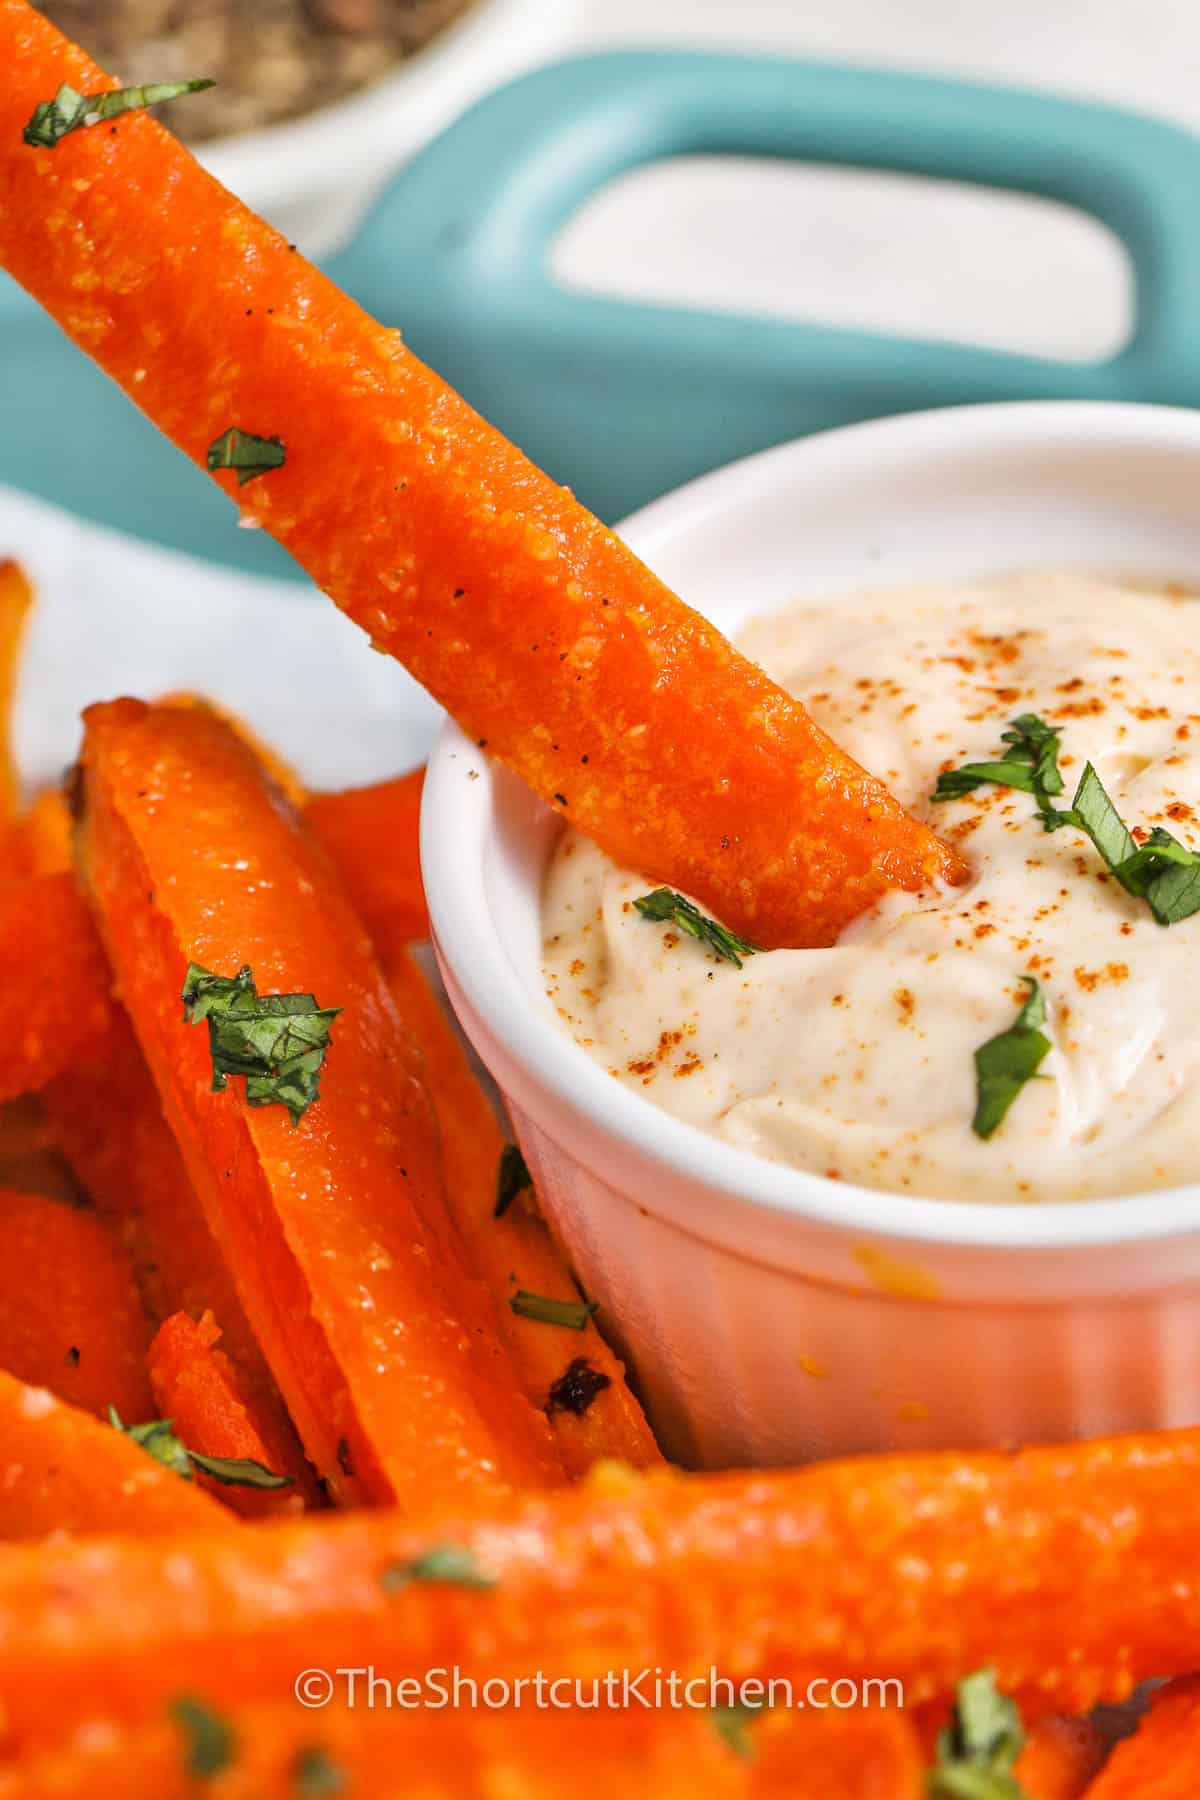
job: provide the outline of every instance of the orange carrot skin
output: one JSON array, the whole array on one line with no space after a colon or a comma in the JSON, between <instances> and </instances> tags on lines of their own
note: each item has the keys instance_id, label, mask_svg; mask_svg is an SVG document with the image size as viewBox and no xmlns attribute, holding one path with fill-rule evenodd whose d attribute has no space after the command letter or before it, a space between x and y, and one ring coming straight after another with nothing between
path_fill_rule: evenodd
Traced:
<instances>
[{"instance_id":1,"label":"orange carrot skin","mask_svg":"<svg viewBox=\"0 0 1200 1800\"><path fill-rule=\"evenodd\" d=\"M425 770L418 769L405 776L373 786L311 796L306 809L309 823L331 858L378 951L386 960L402 955L408 942L429 938L429 923L419 863L419 816Z\"/></svg>"},{"instance_id":2,"label":"orange carrot skin","mask_svg":"<svg viewBox=\"0 0 1200 1800\"><path fill-rule=\"evenodd\" d=\"M130 1438L88 1413L65 1404L44 1388L29 1386L0 1370L0 1540L34 1540L61 1533L124 1533L143 1538L189 1532L218 1533L236 1525L233 1517L196 1486L152 1458ZM46 1551L52 1557L63 1541L56 1537Z\"/></svg>"},{"instance_id":3,"label":"orange carrot skin","mask_svg":"<svg viewBox=\"0 0 1200 1800\"><path fill-rule=\"evenodd\" d=\"M33 599L32 590L19 565L12 560L0 558L0 847L2 849L16 813L19 788L11 741L11 721L22 644Z\"/></svg>"},{"instance_id":4,"label":"orange carrot skin","mask_svg":"<svg viewBox=\"0 0 1200 1800\"><path fill-rule=\"evenodd\" d=\"M147 1365L158 1416L172 1418L177 1436L191 1450L222 1459L247 1459L292 1480L288 1489L263 1489L215 1483L199 1471L196 1478L235 1512L250 1519L297 1513L320 1504L320 1495L309 1466L299 1454L290 1433L278 1431L271 1416L255 1406L254 1397L243 1388L233 1365L217 1346L221 1334L209 1311L198 1321L180 1312L163 1322L148 1352Z\"/></svg>"},{"instance_id":5,"label":"orange carrot skin","mask_svg":"<svg viewBox=\"0 0 1200 1800\"><path fill-rule=\"evenodd\" d=\"M58 873L72 867L72 827L67 802L60 790L52 788L39 791L12 827L10 843L14 860L21 874L29 876Z\"/></svg>"},{"instance_id":6,"label":"orange carrot skin","mask_svg":"<svg viewBox=\"0 0 1200 1800\"><path fill-rule=\"evenodd\" d=\"M399 334L376 324L204 172L174 138L143 114L69 136L52 152L24 147L20 135L35 105L65 81L91 92L110 82L23 0L0 0L0 62L10 73L0 97L0 260L183 451L203 466L209 445L230 426L284 440L287 465L237 491L228 472L218 479L382 648L398 657L469 732L622 864L688 892L756 944L823 944L888 890L963 878L960 862L824 735L803 709L669 591L612 534L521 455L403 346Z\"/></svg>"},{"instance_id":7,"label":"orange carrot skin","mask_svg":"<svg viewBox=\"0 0 1200 1800\"><path fill-rule=\"evenodd\" d=\"M1117 1744L1102 1772L1086 1791L1086 1800L1194 1800L1200 1789L1200 1677L1192 1676L1171 1682L1153 1697L1149 1711L1131 1737Z\"/></svg>"},{"instance_id":8,"label":"orange carrot skin","mask_svg":"<svg viewBox=\"0 0 1200 1800\"><path fill-rule=\"evenodd\" d=\"M32 1737L84 1709L144 1720L179 1686L206 1689L221 1703L283 1698L319 1643L322 1667L377 1665L393 1678L455 1664L480 1679L532 1673L586 1675L659 1664L687 1675L713 1666L732 1677L899 1679L907 1710L950 1695L962 1675L987 1664L1031 1718L1125 1698L1139 1680L1200 1665L1200 1592L1180 1576L1194 1553L1199 1430L998 1454L910 1454L817 1465L796 1472L694 1477L660 1473L605 1477L483 1517L417 1530L386 1511L258 1528L232 1539L176 1539L169 1568L190 1596L186 1617L163 1599L167 1550L148 1543L74 1545L52 1557L30 1549L0 1559L0 1696L17 1733ZM380 1574L448 1541L462 1545L498 1585L485 1591L417 1580L390 1591Z\"/></svg>"},{"instance_id":9,"label":"orange carrot skin","mask_svg":"<svg viewBox=\"0 0 1200 1800\"><path fill-rule=\"evenodd\" d=\"M56 1136L38 1096L27 1095L0 1105L0 1184L24 1192L48 1196L73 1205L83 1205L85 1196L57 1146Z\"/></svg>"},{"instance_id":10,"label":"orange carrot skin","mask_svg":"<svg viewBox=\"0 0 1200 1800\"><path fill-rule=\"evenodd\" d=\"M0 1101L40 1089L103 1038L112 1014L109 967L72 873L66 872L24 880L0 890L0 1039L6 1051L0 1062Z\"/></svg>"},{"instance_id":11,"label":"orange carrot skin","mask_svg":"<svg viewBox=\"0 0 1200 1800\"><path fill-rule=\"evenodd\" d=\"M515 1315L507 1302L519 1290L576 1302L580 1293L543 1220L529 1206L529 1196L515 1201L499 1220L494 1217L499 1163L505 1140L491 1107L442 1008L412 954L404 950L389 966L389 983L403 1022L420 1048L440 1133L447 1198L478 1271L500 1304L501 1328L528 1398L548 1416L567 1472L580 1476L602 1458L614 1458L640 1469L663 1461L640 1406L627 1384L624 1368L590 1320L581 1333ZM582 1361L588 1374L607 1383L582 1405L555 1385Z\"/></svg>"},{"instance_id":12,"label":"orange carrot skin","mask_svg":"<svg viewBox=\"0 0 1200 1800\"><path fill-rule=\"evenodd\" d=\"M222 1322L222 1353L233 1365L238 1383L272 1441L288 1444L286 1469L303 1470L304 1460L277 1387L243 1311L230 1272L204 1216L128 1018L120 1007L114 1007L107 1032L93 1051L45 1087L41 1100L56 1142L82 1186L129 1257L147 1315L157 1324L180 1310L199 1316L210 1308Z\"/></svg>"},{"instance_id":13,"label":"orange carrot skin","mask_svg":"<svg viewBox=\"0 0 1200 1800\"><path fill-rule=\"evenodd\" d=\"M415 1063L363 931L320 851L243 740L210 712L120 702L88 712L83 757L85 805L81 841L91 894L129 1009L201 1204L312 1462L339 1500L366 1498L422 1510L522 1484L562 1479L546 1422L521 1400L499 1338L490 1299L463 1271L461 1247L445 1216L434 1126ZM247 1108L237 1087L213 1094L207 1032L184 1022L179 997L189 959L226 975L249 963L263 992L312 992L321 1004L341 1006L317 1101L295 1126L282 1106Z\"/></svg>"},{"instance_id":14,"label":"orange carrot skin","mask_svg":"<svg viewBox=\"0 0 1200 1800\"><path fill-rule=\"evenodd\" d=\"M241 717L230 709L219 705L207 696L187 690L177 690L160 697L159 704L203 709L221 719L236 732L256 755L278 787L297 808L304 808L308 795L295 770L272 745L268 743Z\"/></svg>"},{"instance_id":15,"label":"orange carrot skin","mask_svg":"<svg viewBox=\"0 0 1200 1800\"><path fill-rule=\"evenodd\" d=\"M567 1789L575 1800L611 1800L611 1795L635 1793L645 1800L879 1800L922 1800L922 1769L911 1728L901 1712L776 1712L754 1720L747 1728L748 1757L737 1754L702 1711L482 1711L390 1713L333 1707L314 1716L294 1705L242 1708L222 1716L235 1740L232 1761L219 1777L220 1800L297 1800L300 1773L317 1753L343 1777L342 1793L360 1800L410 1800L414 1769L420 1769L421 1791L445 1800L488 1800L492 1796L519 1792L520 1800L560 1800ZM197 1784L185 1771L178 1726L165 1721L128 1734L93 1733L94 1746L32 1758L0 1775L0 1800L142 1800L194 1800Z\"/></svg>"},{"instance_id":16,"label":"orange carrot skin","mask_svg":"<svg viewBox=\"0 0 1200 1800\"><path fill-rule=\"evenodd\" d=\"M1026 1744L1017 1762L1014 1774L1025 1800L1081 1800L1103 1765L1108 1753L1108 1742L1097 1726L1088 1718L1066 1718L1050 1715L1033 1723L1028 1731Z\"/></svg>"},{"instance_id":17,"label":"orange carrot skin","mask_svg":"<svg viewBox=\"0 0 1200 1800\"><path fill-rule=\"evenodd\" d=\"M151 1416L152 1399L144 1365L150 1332L128 1259L104 1222L92 1213L40 1195L0 1188L0 1369L35 1387L45 1387L68 1402L106 1419L111 1404L126 1421L137 1423Z\"/></svg>"}]
</instances>

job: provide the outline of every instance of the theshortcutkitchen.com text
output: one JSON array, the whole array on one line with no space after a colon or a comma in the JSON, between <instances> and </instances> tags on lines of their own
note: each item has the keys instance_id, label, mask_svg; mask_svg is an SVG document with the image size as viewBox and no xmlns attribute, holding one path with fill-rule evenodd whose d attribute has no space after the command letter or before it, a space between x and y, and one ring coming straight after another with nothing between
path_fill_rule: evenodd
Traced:
<instances>
[{"instance_id":1,"label":"theshortcutkitchen.com text","mask_svg":"<svg viewBox=\"0 0 1200 1800\"><path fill-rule=\"evenodd\" d=\"M552 1676L540 1671L509 1678L491 1677L479 1680L457 1666L432 1668L419 1675L392 1677L372 1665L305 1669L296 1676L292 1689L297 1703L315 1711L334 1705L363 1710L429 1710L530 1708L536 1710L686 1710L713 1711L775 1709L849 1710L857 1707L904 1708L903 1683L896 1678L817 1678L802 1684L783 1678L730 1678L713 1669L688 1675L659 1667L607 1671L595 1676Z\"/></svg>"}]
</instances>

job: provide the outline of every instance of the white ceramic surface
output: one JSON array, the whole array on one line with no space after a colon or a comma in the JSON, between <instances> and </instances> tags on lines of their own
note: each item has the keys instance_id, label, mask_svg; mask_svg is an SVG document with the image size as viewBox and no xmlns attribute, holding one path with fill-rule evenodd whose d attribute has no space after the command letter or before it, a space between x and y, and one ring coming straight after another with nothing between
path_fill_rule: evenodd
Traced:
<instances>
[{"instance_id":1,"label":"white ceramic surface","mask_svg":"<svg viewBox=\"0 0 1200 1800\"><path fill-rule=\"evenodd\" d=\"M421 51L373 87L297 120L205 145L200 158L224 184L313 255L324 253L344 243L379 188L412 154L472 102L526 68L565 51L572 36L579 0L475 0L465 14Z\"/></svg>"},{"instance_id":2,"label":"white ceramic surface","mask_svg":"<svg viewBox=\"0 0 1200 1800\"><path fill-rule=\"evenodd\" d=\"M450 726L431 761L421 834L425 874L442 973L464 1026L507 1097L544 1202L614 1337L633 1363L667 1448L686 1462L778 1462L881 1446L989 1443L1175 1424L1200 1417L1200 1186L1113 1201L1029 1208L892 1197L762 1162L669 1117L610 1078L559 1029L541 987L538 906L541 875L557 819ZM672 586L727 629L799 596L1052 565L1200 581L1200 416L1167 408L1044 404L946 410L869 424L783 446L694 483L627 522L624 535Z\"/></svg>"}]
</instances>

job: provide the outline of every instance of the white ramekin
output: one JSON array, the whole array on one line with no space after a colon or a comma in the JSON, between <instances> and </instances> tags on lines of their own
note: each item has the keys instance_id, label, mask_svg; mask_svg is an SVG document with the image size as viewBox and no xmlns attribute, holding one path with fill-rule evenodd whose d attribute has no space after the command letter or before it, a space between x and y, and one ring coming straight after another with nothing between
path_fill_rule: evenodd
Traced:
<instances>
[{"instance_id":1,"label":"white ramekin","mask_svg":"<svg viewBox=\"0 0 1200 1800\"><path fill-rule=\"evenodd\" d=\"M473 101L535 63L550 59L565 50L574 31L580 0L474 0L464 15L377 85L290 122L212 142L199 150L201 160L226 186L312 254L321 254L343 245L377 190L417 149Z\"/></svg>"},{"instance_id":2,"label":"white ramekin","mask_svg":"<svg viewBox=\"0 0 1200 1800\"><path fill-rule=\"evenodd\" d=\"M447 725L431 762L422 821L422 854L438 956L453 1005L506 1098L546 1207L611 1335L630 1360L666 1447L695 1464L773 1463L873 1447L994 1443L1177 1424L1200 1417L1200 1186L1100 1202L1029 1206L924 1200L869 1191L761 1161L668 1116L611 1078L562 1032L545 997L538 959L541 873L559 822L526 790ZM1054 403L953 409L862 425L789 444L700 479L637 515L623 529L632 546L688 601L729 629L796 596L1053 565L1193 582L1200 578L1200 415L1166 408Z\"/></svg>"}]
</instances>

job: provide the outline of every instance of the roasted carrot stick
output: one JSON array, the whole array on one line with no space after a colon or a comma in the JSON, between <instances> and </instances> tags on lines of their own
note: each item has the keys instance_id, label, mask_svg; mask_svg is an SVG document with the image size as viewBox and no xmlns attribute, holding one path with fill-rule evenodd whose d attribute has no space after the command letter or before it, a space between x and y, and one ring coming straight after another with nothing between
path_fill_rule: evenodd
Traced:
<instances>
[{"instance_id":1,"label":"roasted carrot stick","mask_svg":"<svg viewBox=\"0 0 1200 1800\"><path fill-rule=\"evenodd\" d=\"M37 1096L27 1095L0 1105L0 1184L26 1192L45 1195L73 1204L83 1204L85 1197L57 1146L54 1130L47 1117L41 1100Z\"/></svg>"},{"instance_id":2,"label":"roasted carrot stick","mask_svg":"<svg viewBox=\"0 0 1200 1800\"><path fill-rule=\"evenodd\" d=\"M1170 1683L1156 1694L1134 1735L1117 1744L1102 1772L1086 1791L1086 1800L1194 1800L1200 1789L1200 1678L1194 1675Z\"/></svg>"},{"instance_id":3,"label":"roasted carrot stick","mask_svg":"<svg viewBox=\"0 0 1200 1800\"><path fill-rule=\"evenodd\" d=\"M1104 1763L1108 1752L1108 1741L1091 1719L1050 1715L1033 1723L1029 1729L1026 1744L1016 1764L1014 1775L1024 1800L1081 1800Z\"/></svg>"},{"instance_id":4,"label":"roasted carrot stick","mask_svg":"<svg viewBox=\"0 0 1200 1800\"><path fill-rule=\"evenodd\" d=\"M32 1737L81 1711L145 1720L180 1687L209 1691L217 1703L283 1698L318 1644L321 1667L376 1665L393 1679L452 1664L480 1680L532 1674L587 1676L657 1664L685 1675L713 1667L733 1678L898 1680L908 1709L950 1695L961 1676L988 1665L1030 1718L1126 1697L1139 1680L1200 1665L1200 1589L1180 1576L1193 1558L1200 1429L1005 1453L896 1455L816 1465L795 1472L695 1477L666 1473L607 1475L481 1518L417 1529L385 1511L260 1527L231 1539L179 1539L169 1547L111 1541L49 1554L29 1549L0 1559L0 1695L16 1734ZM182 1618L164 1587L168 1553L171 1576L189 1595Z\"/></svg>"},{"instance_id":5,"label":"roasted carrot stick","mask_svg":"<svg viewBox=\"0 0 1200 1800\"><path fill-rule=\"evenodd\" d=\"M147 1313L156 1324L181 1310L198 1316L210 1308L222 1322L222 1353L232 1362L238 1382L273 1440L290 1445L284 1468L300 1477L304 1460L274 1381L240 1304L229 1268L207 1223L178 1148L164 1119L160 1100L125 1012L114 1006L108 1029L93 1051L46 1087L41 1099L56 1140L78 1180L129 1255Z\"/></svg>"},{"instance_id":6,"label":"roasted carrot stick","mask_svg":"<svg viewBox=\"0 0 1200 1800\"><path fill-rule=\"evenodd\" d=\"M202 1206L312 1462L338 1498L397 1502L410 1511L562 1476L546 1423L519 1395L487 1293L466 1274L461 1245L444 1211L435 1128L416 1065L365 935L321 852L242 739L212 713L128 702L90 709L86 719L81 847L92 898L131 1015ZM207 1032L183 1021L180 997L191 961L226 977L252 966L260 993L314 993L320 1005L341 1008L318 1098L294 1125L285 1105L246 1106L241 1092L215 1092Z\"/></svg>"},{"instance_id":7,"label":"roasted carrot stick","mask_svg":"<svg viewBox=\"0 0 1200 1800\"><path fill-rule=\"evenodd\" d=\"M590 1319L577 1331L516 1314L508 1303L518 1291L579 1304L579 1289L542 1219L520 1197L495 1218L499 1170L506 1139L459 1042L419 965L408 951L402 951L389 967L390 985L404 1024L420 1047L440 1132L447 1201L467 1244L473 1263L499 1303L502 1329L527 1397L549 1417L563 1462L571 1474L582 1474L601 1457L617 1458L639 1469L662 1459L622 1367Z\"/></svg>"},{"instance_id":8,"label":"roasted carrot stick","mask_svg":"<svg viewBox=\"0 0 1200 1800\"><path fill-rule=\"evenodd\" d=\"M15 865L23 875L32 876L58 873L71 868L71 821L66 801L59 789L49 788L38 793L14 823L10 840Z\"/></svg>"},{"instance_id":9,"label":"roasted carrot stick","mask_svg":"<svg viewBox=\"0 0 1200 1800\"><path fill-rule=\"evenodd\" d=\"M112 83L23 0L0 0L0 64L9 72L0 99L0 260L184 452L203 466L230 429L282 442L287 460L236 492L240 507L278 538L379 647L397 656L471 734L623 864L688 892L757 944L823 944L891 887L914 889L963 873L953 855L827 738L806 712L658 581L613 534L480 418L455 393L205 173L173 137L143 114L72 134L50 151L21 142L32 111L65 81L88 93Z\"/></svg>"},{"instance_id":10,"label":"roasted carrot stick","mask_svg":"<svg viewBox=\"0 0 1200 1800\"><path fill-rule=\"evenodd\" d=\"M387 958L399 956L408 942L429 937L429 924L419 863L419 815L425 770L418 769L405 776L373 786L311 796L307 806L308 820L334 863L380 954Z\"/></svg>"},{"instance_id":11,"label":"roasted carrot stick","mask_svg":"<svg viewBox=\"0 0 1200 1800\"><path fill-rule=\"evenodd\" d=\"M296 807L303 807L307 799L307 793L295 770L272 745L268 744L244 719L230 709L219 705L206 696L186 690L177 690L160 697L160 704L207 710L228 724L247 744L256 755L276 784Z\"/></svg>"},{"instance_id":12,"label":"roasted carrot stick","mask_svg":"<svg viewBox=\"0 0 1200 1800\"><path fill-rule=\"evenodd\" d=\"M10 887L0 887L0 1038L6 1049L0 1064L0 1101L39 1089L102 1039L112 1014L109 968L73 875L67 872L22 880Z\"/></svg>"},{"instance_id":13,"label":"roasted carrot stick","mask_svg":"<svg viewBox=\"0 0 1200 1800\"><path fill-rule=\"evenodd\" d=\"M196 1486L155 1459L133 1439L88 1413L63 1403L46 1389L26 1385L0 1370L0 1540L35 1539L62 1532L125 1532L139 1536L180 1531L219 1532L236 1524L233 1518Z\"/></svg>"},{"instance_id":14,"label":"roasted carrot stick","mask_svg":"<svg viewBox=\"0 0 1200 1800\"><path fill-rule=\"evenodd\" d=\"M529 1800L609 1800L613 1794L635 1793L649 1800L901 1800L922 1800L922 1771L912 1731L901 1711L774 1711L740 1722L704 1711L458 1709L451 1720L436 1712L400 1714L335 1707L312 1715L295 1704L221 1711L199 1696L192 1696L167 1719L130 1733L93 1732L89 1746L29 1759L0 1773L0 1800L146 1800L195 1800L196 1782L187 1765L201 1722L208 1727L208 1743L222 1746L223 1766L213 1776L223 1800L297 1800L298 1795L345 1794L348 1800L408 1800L417 1769L422 1792L447 1800L486 1800L502 1794Z\"/></svg>"},{"instance_id":15,"label":"roasted carrot stick","mask_svg":"<svg viewBox=\"0 0 1200 1800\"><path fill-rule=\"evenodd\" d=\"M47 1388L67 1402L106 1418L110 1404L126 1419L142 1420L150 1415L152 1399L143 1363L151 1334L129 1262L113 1235L96 1215L42 1195L0 1189L0 1368L26 1383Z\"/></svg>"},{"instance_id":16,"label":"roasted carrot stick","mask_svg":"<svg viewBox=\"0 0 1200 1800\"><path fill-rule=\"evenodd\" d=\"M310 1470L300 1457L290 1432L279 1431L275 1420L240 1381L234 1365L217 1346L221 1335L210 1311L196 1321L183 1312L175 1314L161 1325L149 1350L147 1364L158 1415L172 1419L176 1433L188 1449L214 1458L253 1461L274 1473L289 1477L293 1485L283 1490L265 1490L246 1485L213 1487L214 1495L248 1519L291 1513L319 1504L320 1497ZM206 1485L208 1478L198 1471L196 1478Z\"/></svg>"},{"instance_id":17,"label":"roasted carrot stick","mask_svg":"<svg viewBox=\"0 0 1200 1800\"><path fill-rule=\"evenodd\" d=\"M0 840L6 835L13 822L17 807L18 781L12 746L11 717L15 695L21 647L33 598L32 591L20 567L12 560L0 559Z\"/></svg>"}]
</instances>

